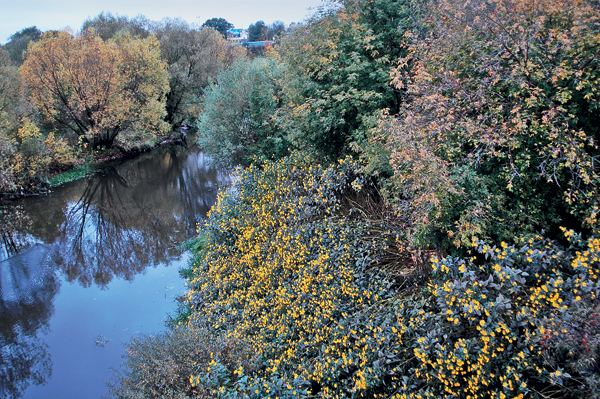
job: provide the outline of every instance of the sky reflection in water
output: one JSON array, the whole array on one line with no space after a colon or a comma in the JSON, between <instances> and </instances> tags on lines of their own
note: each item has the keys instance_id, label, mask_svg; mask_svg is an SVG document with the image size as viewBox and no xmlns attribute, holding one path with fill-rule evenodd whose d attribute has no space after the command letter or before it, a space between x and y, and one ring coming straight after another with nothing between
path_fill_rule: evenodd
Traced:
<instances>
[{"instance_id":1,"label":"sky reflection in water","mask_svg":"<svg viewBox=\"0 0 600 399\"><path fill-rule=\"evenodd\" d=\"M195 148L170 147L104 170L102 175L61 188L47 196L24 199L18 203L10 221L3 224L0 243L0 398L100 398L105 390L105 384L112 374L109 367L117 367L124 352L122 345L132 334L162 331L164 316L175 309L174 297L182 293L184 285L177 272L187 264L187 254L181 255L177 246L194 235L197 222L204 218L216 198L218 187L229 184L229 174L210 167L207 158Z\"/></svg>"}]
</instances>

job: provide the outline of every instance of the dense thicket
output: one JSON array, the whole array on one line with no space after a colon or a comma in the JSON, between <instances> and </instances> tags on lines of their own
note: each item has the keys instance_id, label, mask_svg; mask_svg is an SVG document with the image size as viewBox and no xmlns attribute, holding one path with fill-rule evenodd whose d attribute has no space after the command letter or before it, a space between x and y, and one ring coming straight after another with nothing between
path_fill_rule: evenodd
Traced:
<instances>
[{"instance_id":1,"label":"dense thicket","mask_svg":"<svg viewBox=\"0 0 600 399\"><path fill-rule=\"evenodd\" d=\"M41 189L49 174L71 167L83 157L97 156L107 149L126 153L149 149L166 138L170 129L177 130L183 122L195 123L200 112L204 91L211 81L216 80L218 73L246 57L247 50L240 46L233 46L216 30L187 23L180 19L149 20L142 16L131 18L104 12L85 21L79 33L54 31L43 34L35 27L27 28L12 35L5 46L0 47L0 152L2 156L0 193Z\"/></svg>"},{"instance_id":2,"label":"dense thicket","mask_svg":"<svg viewBox=\"0 0 600 399\"><path fill-rule=\"evenodd\" d=\"M370 199L368 180L360 174L360 165L349 157L325 168L299 152L282 160L242 169L233 186L221 194L195 244L196 256L188 274L190 288L184 299L186 310L171 333L133 342L129 348L128 362L112 394L119 398L162 396L208 398L486 398L569 398L594 397L599 391L596 358L600 345L597 295L600 290L600 239L585 240L564 229L569 249L538 236L512 244L502 242L496 247L479 240L471 243L473 257L432 259L430 276L406 264L401 268L390 268L390 260L402 260L403 244L389 219L371 220L362 213Z\"/></svg>"},{"instance_id":3,"label":"dense thicket","mask_svg":"<svg viewBox=\"0 0 600 399\"><path fill-rule=\"evenodd\" d=\"M35 103L48 118L65 118L70 130L98 131L118 120L119 111L139 122L164 118L173 125L196 118L199 122L199 143L221 163L244 165L231 188L224 191L191 246L196 258L185 273L190 287L169 333L131 342L125 367L112 391L116 397L327 398L575 398L600 396L600 315L599 166L600 9L597 0L334 0L263 56L249 60L213 29L198 29L177 19L148 24L102 14L77 37L62 33L47 34L31 46L21 72L30 85ZM28 103L15 101L24 90L13 62L0 51L0 84L9 95L0 95L0 150L11 162L0 178L9 182L19 171L38 170L61 154L64 143L36 127L33 119L14 122ZM114 90L114 99L139 88L120 78L118 65L139 65L139 54L147 54L160 78L147 86L158 106L147 117L140 113L149 102L107 101L116 108L95 108L87 102L97 87ZM48 90L42 83L43 67L62 79L90 68L99 81L118 83L99 87L91 77L83 87L65 81L70 91ZM269 27L260 20L250 28L251 40L269 39ZM141 85L157 76L143 75L134 82ZM120 57L124 48L130 48L127 64Z\"/></svg>"},{"instance_id":4,"label":"dense thicket","mask_svg":"<svg viewBox=\"0 0 600 399\"><path fill-rule=\"evenodd\" d=\"M474 237L509 240L516 235L544 230L555 236L560 225L580 229L598 226L599 198L598 141L600 137L599 81L600 13L595 3L587 1L489 1L475 2L439 1L424 7L422 23L427 28L412 35L410 50L392 76L397 88L406 91L406 100L398 116L384 117L375 135L390 154L389 161L394 170L392 199L400 213L411 216L421 243L446 247L465 245Z\"/></svg>"},{"instance_id":5,"label":"dense thicket","mask_svg":"<svg viewBox=\"0 0 600 399\"><path fill-rule=\"evenodd\" d=\"M396 114L402 100L401 92L391 85L390 75L404 49L404 33L410 27L407 0L341 0L333 2L334 7L315 15L303 28L284 38L281 48L282 59L291 69L292 73L288 81L289 112L285 119L288 132L300 148L307 148L331 161L350 152L352 143L363 144L374 117L384 108Z\"/></svg>"}]
</instances>

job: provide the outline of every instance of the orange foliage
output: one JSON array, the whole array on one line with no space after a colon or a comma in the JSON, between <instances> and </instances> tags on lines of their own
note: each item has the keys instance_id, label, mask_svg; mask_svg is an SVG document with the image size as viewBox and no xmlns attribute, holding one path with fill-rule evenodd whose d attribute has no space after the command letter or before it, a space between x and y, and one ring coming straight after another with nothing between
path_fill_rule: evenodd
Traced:
<instances>
[{"instance_id":1,"label":"orange foliage","mask_svg":"<svg viewBox=\"0 0 600 399\"><path fill-rule=\"evenodd\" d=\"M558 220L570 214L580 225L597 226L598 218L600 172L598 168L598 130L600 83L598 52L600 47L600 12L592 1L580 0L488 0L466 1L442 0L429 4L423 22L427 29L408 36L412 43L408 56L400 60L398 68L392 73L393 85L406 92L407 100L397 121L383 117L379 129L379 142L384 142L390 151L395 183L400 192L403 213L408 211L417 225L433 224L457 245L468 243L472 236L495 236L493 230L522 228L530 231L555 228Z\"/></svg>"},{"instance_id":2,"label":"orange foliage","mask_svg":"<svg viewBox=\"0 0 600 399\"><path fill-rule=\"evenodd\" d=\"M46 118L81 137L84 142L96 147L104 146L110 148L118 135L124 132L146 131L154 134L162 132L167 128L162 119L164 115L164 100L168 87L168 77L165 63L160 60L160 52L156 38L138 39L123 35L105 43L98 37L90 35L74 37L66 32L51 32L45 34L40 41L29 46L27 58L21 69L23 78L30 87L32 100Z\"/></svg>"}]
</instances>

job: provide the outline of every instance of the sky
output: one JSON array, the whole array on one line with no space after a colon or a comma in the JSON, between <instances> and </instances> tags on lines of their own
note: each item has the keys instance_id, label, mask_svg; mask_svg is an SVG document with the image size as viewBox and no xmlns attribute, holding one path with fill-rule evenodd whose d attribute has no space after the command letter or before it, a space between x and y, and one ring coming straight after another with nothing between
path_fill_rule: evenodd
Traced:
<instances>
[{"instance_id":1,"label":"sky","mask_svg":"<svg viewBox=\"0 0 600 399\"><path fill-rule=\"evenodd\" d=\"M152 20L160 20L166 17L173 18L180 17L191 23L201 23L211 18L224 18L238 28L246 28L252 23L263 20L267 25L279 19L287 25L292 22L299 22L312 13L321 4L323 0L103 0L99 1L81 0L0 0L0 44L5 44L9 36L27 27L35 26L42 31L62 29L68 27L75 31L79 30L86 19L95 17L103 11L133 17L141 14Z\"/></svg>"}]
</instances>

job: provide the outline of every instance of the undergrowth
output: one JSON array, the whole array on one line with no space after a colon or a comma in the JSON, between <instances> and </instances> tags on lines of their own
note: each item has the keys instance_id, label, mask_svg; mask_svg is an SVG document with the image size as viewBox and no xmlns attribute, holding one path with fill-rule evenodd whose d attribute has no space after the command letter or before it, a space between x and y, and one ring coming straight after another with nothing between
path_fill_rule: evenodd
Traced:
<instances>
[{"instance_id":1,"label":"undergrowth","mask_svg":"<svg viewBox=\"0 0 600 399\"><path fill-rule=\"evenodd\" d=\"M95 173L97 169L96 165L88 162L78 165L67 171L56 175L48 179L50 188L54 188L75 181L82 179Z\"/></svg>"},{"instance_id":2,"label":"undergrowth","mask_svg":"<svg viewBox=\"0 0 600 399\"><path fill-rule=\"evenodd\" d=\"M398 227L403 223L376 207L369 181L359 173L361 165L350 157L326 168L296 154L280 161L240 170L233 186L222 193L193 245L194 254L181 316L165 334L135 340L129 345L126 363L111 390L119 398L165 397L228 398L560 398L600 397L597 360L600 342L599 311L600 240L594 237L586 239L564 229L565 247L539 236L496 245L473 240L470 256L453 258L427 253L432 258L420 265L421 255L407 247Z\"/></svg>"}]
</instances>

